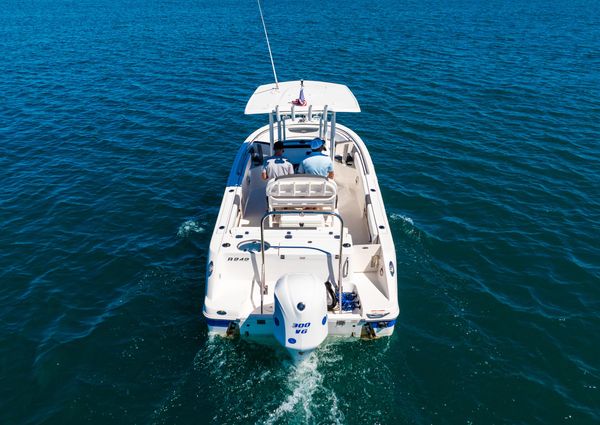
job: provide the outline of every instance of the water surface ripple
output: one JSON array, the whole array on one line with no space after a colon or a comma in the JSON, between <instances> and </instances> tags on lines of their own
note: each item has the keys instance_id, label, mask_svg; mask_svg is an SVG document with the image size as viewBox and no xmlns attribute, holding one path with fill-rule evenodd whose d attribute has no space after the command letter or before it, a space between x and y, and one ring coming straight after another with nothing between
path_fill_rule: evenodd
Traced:
<instances>
[{"instance_id":1,"label":"water surface ripple","mask_svg":"<svg viewBox=\"0 0 600 425\"><path fill-rule=\"evenodd\" d=\"M0 222L0 422L4 424L169 423L511 424L600 423L600 146L600 3L590 0L384 1L263 2L280 79L316 79L348 84L360 102L364 113L338 117L366 140L377 169L397 247L401 315L395 336L385 341L330 342L302 367L293 366L282 353L242 342L210 339L201 315L206 250L234 153L245 136L264 121L242 115L246 100L257 85L272 81L256 3L235 1L44 0L6 3L0 16Z\"/></svg>"}]
</instances>

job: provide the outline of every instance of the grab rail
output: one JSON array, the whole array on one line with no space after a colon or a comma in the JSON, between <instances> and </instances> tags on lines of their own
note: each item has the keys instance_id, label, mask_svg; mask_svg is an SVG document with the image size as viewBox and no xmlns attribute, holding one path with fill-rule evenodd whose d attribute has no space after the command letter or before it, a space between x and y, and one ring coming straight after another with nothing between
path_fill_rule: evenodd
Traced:
<instances>
[{"instance_id":1,"label":"grab rail","mask_svg":"<svg viewBox=\"0 0 600 425\"><path fill-rule=\"evenodd\" d=\"M341 225L340 234L339 263L338 272L338 287L340 311L341 313L342 287L342 277L343 279L342 271L343 263L342 259L343 247L343 243L344 223L342 217L337 213L329 211L269 211L262 216L261 223L260 232L261 238L261 255L262 259L261 268L261 314L263 314L264 293L266 284L265 279L265 252L264 229L264 225L265 219L272 215L303 215L307 214L312 215L328 215L336 217L340 220Z\"/></svg>"}]
</instances>

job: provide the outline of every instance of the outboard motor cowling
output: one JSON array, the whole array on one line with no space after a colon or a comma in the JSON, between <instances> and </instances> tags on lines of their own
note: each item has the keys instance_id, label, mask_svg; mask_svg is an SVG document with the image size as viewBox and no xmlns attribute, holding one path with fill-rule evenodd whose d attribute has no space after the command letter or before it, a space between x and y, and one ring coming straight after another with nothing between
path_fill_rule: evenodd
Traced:
<instances>
[{"instance_id":1,"label":"outboard motor cowling","mask_svg":"<svg viewBox=\"0 0 600 425\"><path fill-rule=\"evenodd\" d=\"M312 274L287 274L279 278L275 286L274 295L275 308L274 315L274 333L277 341L291 353L293 357L304 354L313 350L325 339L328 333L327 318L327 296L325 286Z\"/></svg>"}]
</instances>

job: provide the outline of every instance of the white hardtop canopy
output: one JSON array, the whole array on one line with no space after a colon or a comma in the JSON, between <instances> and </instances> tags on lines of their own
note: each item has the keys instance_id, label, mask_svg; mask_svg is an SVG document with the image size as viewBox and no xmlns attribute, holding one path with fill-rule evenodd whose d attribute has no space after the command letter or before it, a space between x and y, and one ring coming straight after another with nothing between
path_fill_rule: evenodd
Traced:
<instances>
[{"instance_id":1,"label":"white hardtop canopy","mask_svg":"<svg viewBox=\"0 0 600 425\"><path fill-rule=\"evenodd\" d=\"M308 112L310 107L315 112L326 110L333 112L360 112L360 107L356 98L346 85L315 81L303 81L304 95L306 106L294 105L293 101L299 98L301 86L301 81L279 82L278 89L274 83L259 86L248 101L245 110L245 114L268 114L276 110L280 113L288 113L293 109L295 113L300 114Z\"/></svg>"}]
</instances>

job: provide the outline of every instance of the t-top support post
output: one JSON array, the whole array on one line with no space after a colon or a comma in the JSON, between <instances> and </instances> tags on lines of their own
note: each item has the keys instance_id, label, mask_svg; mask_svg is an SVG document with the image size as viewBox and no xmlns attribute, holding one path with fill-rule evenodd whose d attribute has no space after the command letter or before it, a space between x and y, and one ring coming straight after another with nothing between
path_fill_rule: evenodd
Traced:
<instances>
[{"instance_id":1,"label":"t-top support post","mask_svg":"<svg viewBox=\"0 0 600 425\"><path fill-rule=\"evenodd\" d=\"M271 157L274 153L274 115L275 111L272 111L269 115L269 131L270 151L270 155Z\"/></svg>"},{"instance_id":2,"label":"t-top support post","mask_svg":"<svg viewBox=\"0 0 600 425\"><path fill-rule=\"evenodd\" d=\"M331 124L330 139L330 156L332 160L334 160L335 152L335 146L336 124L336 113L334 110L332 113Z\"/></svg>"}]
</instances>

